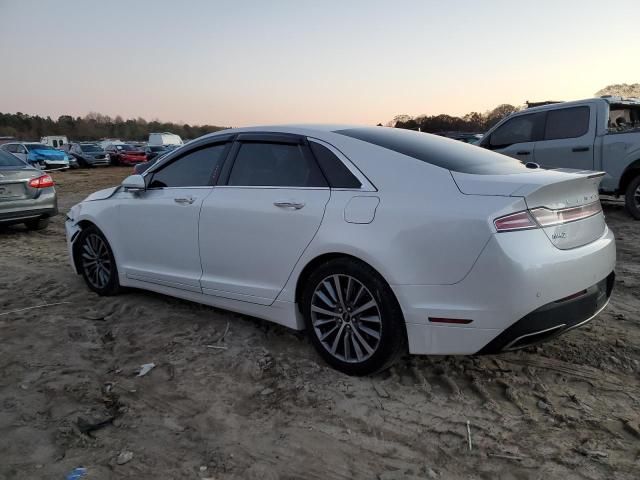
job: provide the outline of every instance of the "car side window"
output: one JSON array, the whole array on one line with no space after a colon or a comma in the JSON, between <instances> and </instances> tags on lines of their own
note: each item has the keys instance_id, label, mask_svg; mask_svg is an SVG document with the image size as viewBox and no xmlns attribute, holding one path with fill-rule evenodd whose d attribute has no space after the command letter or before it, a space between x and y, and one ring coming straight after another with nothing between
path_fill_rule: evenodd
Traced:
<instances>
[{"instance_id":1,"label":"car side window","mask_svg":"<svg viewBox=\"0 0 640 480\"><path fill-rule=\"evenodd\" d=\"M17 145L19 146L16 146L16 153L25 154L27 154L27 148L21 145Z\"/></svg>"},{"instance_id":2,"label":"car side window","mask_svg":"<svg viewBox=\"0 0 640 480\"><path fill-rule=\"evenodd\" d=\"M304 151L304 146L299 144L270 143L265 142L242 142L240 146L227 183L234 186L266 186L289 187L326 187L327 184L317 164L311 156Z\"/></svg>"},{"instance_id":3,"label":"car side window","mask_svg":"<svg viewBox=\"0 0 640 480\"><path fill-rule=\"evenodd\" d=\"M213 180L221 165L228 143L215 144L217 145L208 146L192 151L162 167L153 173L149 188L182 187L189 187L208 186L213 184Z\"/></svg>"},{"instance_id":4,"label":"car side window","mask_svg":"<svg viewBox=\"0 0 640 480\"><path fill-rule=\"evenodd\" d=\"M500 148L504 148L513 144L536 141L541 139L543 131L545 114L543 111L536 113L521 115L511 118L493 132L490 137L489 144L492 149Z\"/></svg>"},{"instance_id":5,"label":"car side window","mask_svg":"<svg viewBox=\"0 0 640 480\"><path fill-rule=\"evenodd\" d=\"M309 144L314 155L321 169L332 188L352 188L356 189L361 188L362 184L351 172L339 158L325 146L311 140Z\"/></svg>"},{"instance_id":6,"label":"car side window","mask_svg":"<svg viewBox=\"0 0 640 480\"><path fill-rule=\"evenodd\" d=\"M554 110L550 110L547 114L545 133L544 140L576 138L587 134L589 128L590 108L587 106L574 107Z\"/></svg>"}]
</instances>

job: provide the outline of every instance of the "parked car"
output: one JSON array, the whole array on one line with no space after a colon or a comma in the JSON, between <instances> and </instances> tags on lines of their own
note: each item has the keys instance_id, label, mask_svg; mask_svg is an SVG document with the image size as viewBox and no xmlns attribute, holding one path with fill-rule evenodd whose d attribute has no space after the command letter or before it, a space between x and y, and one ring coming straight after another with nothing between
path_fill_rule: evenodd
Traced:
<instances>
[{"instance_id":1,"label":"parked car","mask_svg":"<svg viewBox=\"0 0 640 480\"><path fill-rule=\"evenodd\" d=\"M62 149L71 157L75 159L78 165L82 167L105 166L110 165L110 155L105 151L96 143L74 143L65 144Z\"/></svg>"},{"instance_id":2,"label":"parked car","mask_svg":"<svg viewBox=\"0 0 640 480\"><path fill-rule=\"evenodd\" d=\"M61 147L69 142L66 136L43 136L40 140L41 144L47 145L57 149L61 148Z\"/></svg>"},{"instance_id":3,"label":"parked car","mask_svg":"<svg viewBox=\"0 0 640 480\"><path fill-rule=\"evenodd\" d=\"M66 153L43 144L31 142L15 142L1 145L0 149L12 154L34 167L38 167L42 169L67 169L70 165L69 158Z\"/></svg>"},{"instance_id":4,"label":"parked car","mask_svg":"<svg viewBox=\"0 0 640 480\"><path fill-rule=\"evenodd\" d=\"M148 144L149 146L164 145L169 145L178 146L184 144L180 136L172 133L166 132L161 133L149 133Z\"/></svg>"},{"instance_id":5,"label":"parked car","mask_svg":"<svg viewBox=\"0 0 640 480\"><path fill-rule=\"evenodd\" d=\"M110 155L111 164L116 165L132 165L146 161L147 159L144 151L140 150L129 144L109 144L105 150Z\"/></svg>"},{"instance_id":6,"label":"parked car","mask_svg":"<svg viewBox=\"0 0 640 480\"><path fill-rule=\"evenodd\" d=\"M142 175L131 175L119 186L96 192L70 210L65 227L72 263L90 289L101 295L114 295L124 286L146 289L270 320L295 329L306 329L316 350L331 365L349 374L366 374L386 368L406 347L412 354L460 354L493 353L529 346L589 322L606 306L613 286L616 249L613 234L607 227L598 197L599 174L530 169L517 160L457 141L418 132L382 127L288 127L234 129L207 135L166 155Z\"/></svg>"},{"instance_id":7,"label":"parked car","mask_svg":"<svg viewBox=\"0 0 640 480\"><path fill-rule=\"evenodd\" d=\"M480 146L517 158L525 162L534 162L545 168L570 168L584 170L600 170L606 172L599 187L602 193L625 197L626 208L633 217L640 220L640 100L615 97L604 97L578 101L556 103L527 109L512 115L494 126L484 137Z\"/></svg>"},{"instance_id":8,"label":"parked car","mask_svg":"<svg viewBox=\"0 0 640 480\"><path fill-rule=\"evenodd\" d=\"M169 145L151 146L148 145L144 150L148 161L153 160L155 157L160 156L176 148L176 146Z\"/></svg>"},{"instance_id":9,"label":"parked car","mask_svg":"<svg viewBox=\"0 0 640 480\"><path fill-rule=\"evenodd\" d=\"M22 223L30 230L40 230L48 226L49 218L57 214L57 199L53 180L51 176L32 166L5 151L0 150L0 224L4 225Z\"/></svg>"},{"instance_id":10,"label":"parked car","mask_svg":"<svg viewBox=\"0 0 640 480\"><path fill-rule=\"evenodd\" d=\"M174 149L166 149L161 152L145 162L134 165L133 174L141 174L147 170L157 162L161 160L166 155ZM149 158L148 154L146 158Z\"/></svg>"}]
</instances>

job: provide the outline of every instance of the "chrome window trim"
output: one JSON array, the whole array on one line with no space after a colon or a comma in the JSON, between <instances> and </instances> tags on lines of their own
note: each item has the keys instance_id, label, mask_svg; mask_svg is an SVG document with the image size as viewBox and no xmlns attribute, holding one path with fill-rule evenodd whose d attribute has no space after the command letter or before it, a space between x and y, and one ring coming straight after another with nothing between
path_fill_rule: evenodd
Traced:
<instances>
[{"instance_id":1,"label":"chrome window trim","mask_svg":"<svg viewBox=\"0 0 640 480\"><path fill-rule=\"evenodd\" d=\"M332 188L332 190L339 191L349 191L372 192L377 192L378 190L360 170L337 148L323 140L313 137L307 136L308 141L317 143L329 149L347 168L361 183L361 188Z\"/></svg>"}]
</instances>

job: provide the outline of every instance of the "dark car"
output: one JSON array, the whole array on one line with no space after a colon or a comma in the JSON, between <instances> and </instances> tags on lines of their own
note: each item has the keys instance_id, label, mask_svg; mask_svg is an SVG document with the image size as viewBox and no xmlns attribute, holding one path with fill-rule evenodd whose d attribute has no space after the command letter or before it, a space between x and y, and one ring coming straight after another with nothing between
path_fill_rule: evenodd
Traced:
<instances>
[{"instance_id":1,"label":"dark car","mask_svg":"<svg viewBox=\"0 0 640 480\"><path fill-rule=\"evenodd\" d=\"M166 149L161 152L157 154L151 159L145 162L134 165L134 174L142 174L152 166L163 158L171 151L175 148L169 148L171 149Z\"/></svg>"},{"instance_id":2,"label":"dark car","mask_svg":"<svg viewBox=\"0 0 640 480\"><path fill-rule=\"evenodd\" d=\"M71 143L63 145L62 149L68 153L70 157L76 160L79 167L90 167L104 165L110 165L110 155L97 144L95 143L82 142L84 143Z\"/></svg>"},{"instance_id":3,"label":"dark car","mask_svg":"<svg viewBox=\"0 0 640 480\"><path fill-rule=\"evenodd\" d=\"M57 214L57 198L52 177L38 168L33 167L22 160L9 153L0 150L0 225L23 223L31 230L40 230L48 226L49 218Z\"/></svg>"},{"instance_id":4,"label":"dark car","mask_svg":"<svg viewBox=\"0 0 640 480\"><path fill-rule=\"evenodd\" d=\"M106 151L110 156L111 164L116 165L133 165L147 161L147 158L144 151L141 150L130 144L111 144L106 147Z\"/></svg>"},{"instance_id":5,"label":"dark car","mask_svg":"<svg viewBox=\"0 0 640 480\"><path fill-rule=\"evenodd\" d=\"M174 146L160 145L154 146L148 146L145 148L145 152L148 161L150 161L157 157L162 155L174 149Z\"/></svg>"}]
</instances>

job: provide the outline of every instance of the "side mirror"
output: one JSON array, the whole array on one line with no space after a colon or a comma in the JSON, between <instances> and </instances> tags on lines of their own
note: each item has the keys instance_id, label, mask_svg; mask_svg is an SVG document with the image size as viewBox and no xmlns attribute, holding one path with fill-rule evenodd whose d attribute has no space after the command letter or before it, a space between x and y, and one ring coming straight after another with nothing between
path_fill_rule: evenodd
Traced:
<instances>
[{"instance_id":1,"label":"side mirror","mask_svg":"<svg viewBox=\"0 0 640 480\"><path fill-rule=\"evenodd\" d=\"M143 175L134 174L124 179L121 185L122 185L125 191L134 192L141 192L146 190L146 184Z\"/></svg>"}]
</instances>

